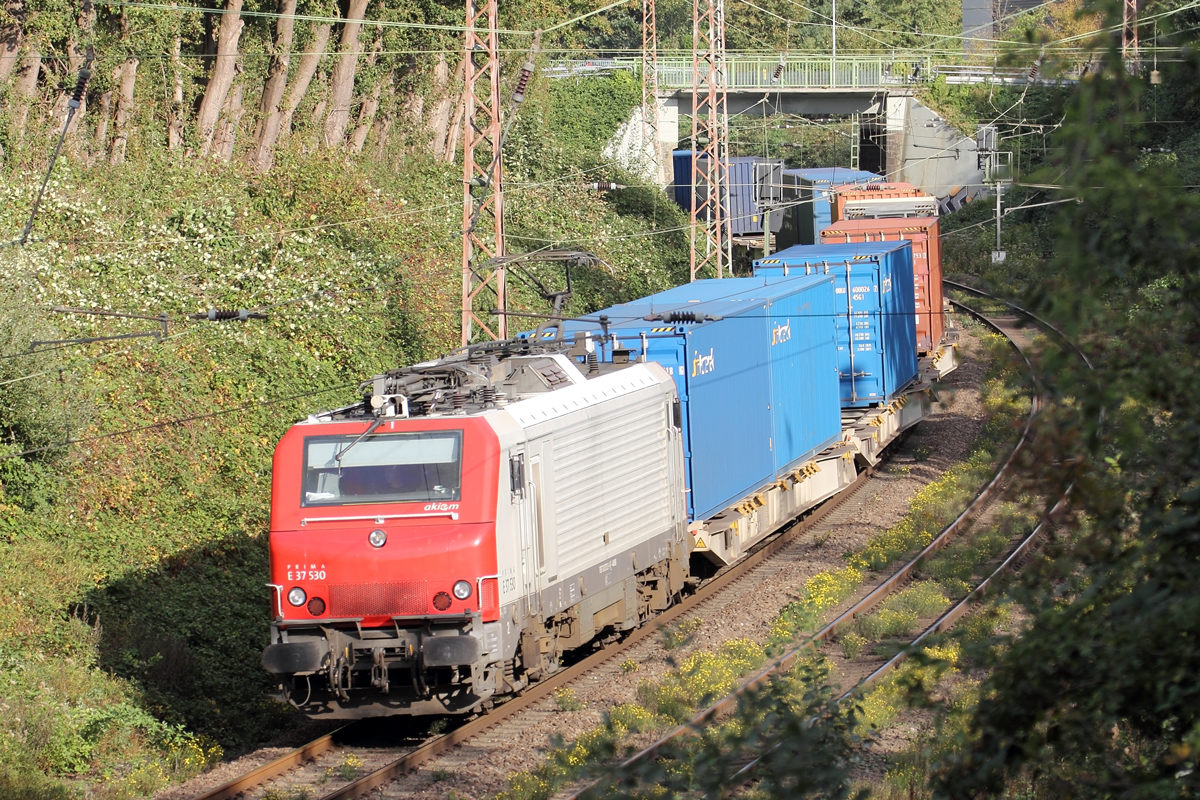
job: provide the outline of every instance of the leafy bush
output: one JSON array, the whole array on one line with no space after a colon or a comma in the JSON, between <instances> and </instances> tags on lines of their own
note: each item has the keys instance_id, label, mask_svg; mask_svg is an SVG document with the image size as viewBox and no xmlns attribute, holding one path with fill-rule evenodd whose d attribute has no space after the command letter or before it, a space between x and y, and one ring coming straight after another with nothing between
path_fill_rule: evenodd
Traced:
<instances>
[{"instance_id":1,"label":"leafy bush","mask_svg":"<svg viewBox=\"0 0 1200 800\"><path fill-rule=\"evenodd\" d=\"M799 599L788 604L772 622L767 638L767 651L772 654L778 653L795 639L799 631L812 630L818 623L822 613L836 606L853 595L863 580L863 573L851 565L841 569L824 571L814 575L806 581Z\"/></svg>"},{"instance_id":2,"label":"leafy bush","mask_svg":"<svg viewBox=\"0 0 1200 800\"><path fill-rule=\"evenodd\" d=\"M692 637L703 626L703 620L697 616L681 621L673 626L667 626L662 629L662 642L664 649L669 650L678 648L691 641Z\"/></svg>"},{"instance_id":3,"label":"leafy bush","mask_svg":"<svg viewBox=\"0 0 1200 800\"><path fill-rule=\"evenodd\" d=\"M850 632L838 637L842 648L843 654L847 659L852 660L857 659L861 652L864 645L868 643L868 639L854 632Z\"/></svg>"},{"instance_id":4,"label":"leafy bush","mask_svg":"<svg viewBox=\"0 0 1200 800\"><path fill-rule=\"evenodd\" d=\"M578 711L584 708L584 704L577 696L572 688L568 687L560 687L554 691L553 695L555 702L559 709L565 712L569 712Z\"/></svg>"},{"instance_id":5,"label":"leafy bush","mask_svg":"<svg viewBox=\"0 0 1200 800\"><path fill-rule=\"evenodd\" d=\"M685 721L703 703L727 694L741 676L761 666L766 656L762 648L747 638L727 641L715 653L702 651L691 654L683 660L676 672L657 684L643 682L638 691L643 704L658 715L677 722Z\"/></svg>"}]
</instances>

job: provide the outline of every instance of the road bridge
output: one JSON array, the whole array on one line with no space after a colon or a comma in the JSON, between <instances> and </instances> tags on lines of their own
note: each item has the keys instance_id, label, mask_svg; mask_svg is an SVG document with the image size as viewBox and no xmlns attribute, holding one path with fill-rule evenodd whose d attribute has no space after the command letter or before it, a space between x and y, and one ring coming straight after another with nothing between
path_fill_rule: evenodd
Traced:
<instances>
[{"instance_id":1,"label":"road bridge","mask_svg":"<svg viewBox=\"0 0 1200 800\"><path fill-rule=\"evenodd\" d=\"M863 167L877 170L896 180L908 181L941 198L956 198L956 202L981 192L983 176L977 164L973 134L956 130L918 100L916 90L940 78L948 83L1023 86L1036 83L1061 85L1078 81L1076 76L1045 80L1033 70L982 65L939 65L927 54L898 52L889 54L840 56L781 56L762 53L728 53L726 60L726 86L729 114L866 115L872 122L862 126L863 150L876 149L878 163L862 163ZM642 142L640 108L609 145L608 155L666 185L671 181L671 153L679 141L679 119L692 113L693 62L690 58L660 57L657 67L659 94L658 143ZM617 70L640 71L640 58L598 58L554 63L544 73L550 78L608 74Z\"/></svg>"}]
</instances>

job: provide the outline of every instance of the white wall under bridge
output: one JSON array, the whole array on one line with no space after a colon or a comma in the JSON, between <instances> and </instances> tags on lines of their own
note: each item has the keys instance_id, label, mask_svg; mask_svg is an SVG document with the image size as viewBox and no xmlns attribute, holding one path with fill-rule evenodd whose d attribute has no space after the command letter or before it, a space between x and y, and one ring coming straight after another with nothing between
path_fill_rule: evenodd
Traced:
<instances>
[{"instance_id":1,"label":"white wall under bridge","mask_svg":"<svg viewBox=\"0 0 1200 800\"><path fill-rule=\"evenodd\" d=\"M728 91L729 113L812 115L866 114L873 124L864 124L864 135L872 138L884 150L887 179L908 182L941 199L944 213L957 209L963 202L984 192L982 171L978 168L973 134L963 134L918 101L911 89L904 88L890 91L878 89L835 89L777 90L764 97L763 91ZM691 115L691 91L661 92L657 143L652 146L643 137L641 108L635 108L629 120L622 125L605 149L605 156L666 188L672 181L671 151L677 148L680 119Z\"/></svg>"}]
</instances>

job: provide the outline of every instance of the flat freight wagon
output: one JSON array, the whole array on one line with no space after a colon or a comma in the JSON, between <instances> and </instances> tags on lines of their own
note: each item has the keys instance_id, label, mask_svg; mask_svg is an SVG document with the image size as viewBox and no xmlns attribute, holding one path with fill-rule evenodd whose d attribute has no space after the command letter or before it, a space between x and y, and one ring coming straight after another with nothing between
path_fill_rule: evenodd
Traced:
<instances>
[{"instance_id":1,"label":"flat freight wagon","mask_svg":"<svg viewBox=\"0 0 1200 800\"><path fill-rule=\"evenodd\" d=\"M838 368L834 329L836 275L800 275L784 279L742 278L698 281L564 323L563 335L591 334L597 360L609 364L645 360L659 362L675 379L680 399L679 420L683 435L690 520L704 520L778 480L838 440L841 434Z\"/></svg>"},{"instance_id":2,"label":"flat freight wagon","mask_svg":"<svg viewBox=\"0 0 1200 800\"><path fill-rule=\"evenodd\" d=\"M837 276L835 316L841 405L845 408L868 406L892 402L917 376L917 362L912 244L906 241L797 246L754 262L756 277L787 278L800 274L827 274Z\"/></svg>"},{"instance_id":3,"label":"flat freight wagon","mask_svg":"<svg viewBox=\"0 0 1200 800\"><path fill-rule=\"evenodd\" d=\"M856 200L877 200L926 197L926 193L909 183L903 182L877 182L864 186L848 184L834 187L831 219L821 229L831 224L846 218L846 204Z\"/></svg>"},{"instance_id":4,"label":"flat freight wagon","mask_svg":"<svg viewBox=\"0 0 1200 800\"><path fill-rule=\"evenodd\" d=\"M939 220L935 217L910 218L849 219L840 221L821 232L822 244L897 241L909 241L912 246L915 312L918 352L931 353L943 339L945 326L943 307L942 264Z\"/></svg>"},{"instance_id":5,"label":"flat freight wagon","mask_svg":"<svg viewBox=\"0 0 1200 800\"><path fill-rule=\"evenodd\" d=\"M819 232L832 222L832 190L836 187L849 184L867 184L884 180L881 176L875 173L847 168L829 168L797 169L782 170L782 200L787 207L782 216L782 224L777 237L777 248L782 249L800 244L812 245L819 242Z\"/></svg>"}]
</instances>

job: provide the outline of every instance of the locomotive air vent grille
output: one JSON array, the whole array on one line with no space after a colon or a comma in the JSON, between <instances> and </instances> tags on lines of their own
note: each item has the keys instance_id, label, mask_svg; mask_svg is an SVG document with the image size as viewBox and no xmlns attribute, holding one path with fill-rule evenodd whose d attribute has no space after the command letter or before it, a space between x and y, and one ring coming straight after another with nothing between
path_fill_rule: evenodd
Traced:
<instances>
[{"instance_id":1,"label":"locomotive air vent grille","mask_svg":"<svg viewBox=\"0 0 1200 800\"><path fill-rule=\"evenodd\" d=\"M428 613L428 585L426 581L330 586L330 614L335 617L416 615Z\"/></svg>"}]
</instances>

